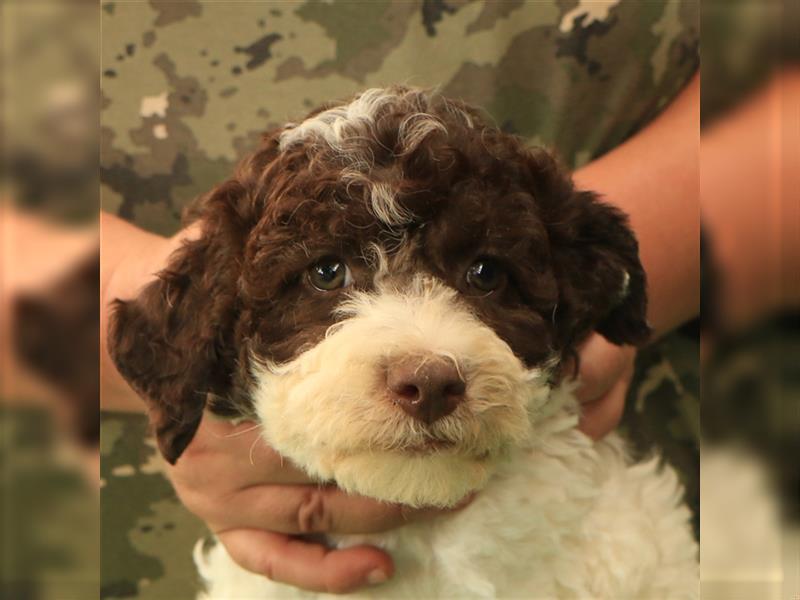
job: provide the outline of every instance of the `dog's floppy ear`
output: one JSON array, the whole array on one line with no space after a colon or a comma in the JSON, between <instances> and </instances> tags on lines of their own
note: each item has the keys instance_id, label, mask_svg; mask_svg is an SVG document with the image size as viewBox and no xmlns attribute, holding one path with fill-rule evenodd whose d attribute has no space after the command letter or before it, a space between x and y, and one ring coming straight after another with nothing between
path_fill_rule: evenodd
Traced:
<instances>
[{"instance_id":1,"label":"dog's floppy ear","mask_svg":"<svg viewBox=\"0 0 800 600\"><path fill-rule=\"evenodd\" d=\"M249 200L244 186L235 178L219 186L202 201L199 216L203 231L200 238L186 242L172 254L166 268L131 301L115 300L109 326L109 352L116 366L128 383L147 400L160 451L170 463L174 463L192 439L198 427L208 396L224 396L229 391L236 362L236 349L233 337L238 314L237 283L243 245L252 218L244 207Z\"/></svg>"},{"instance_id":2,"label":"dog's floppy ear","mask_svg":"<svg viewBox=\"0 0 800 600\"><path fill-rule=\"evenodd\" d=\"M559 299L554 316L561 348L567 348L580 341L594 329L614 344L643 344L651 334L646 319L647 298L645 274L638 255L638 244L623 211L603 202L592 192L576 190L572 182L553 160L540 154L534 155L533 162L538 173L535 195L539 198L550 241L551 257L559 289Z\"/></svg>"}]
</instances>

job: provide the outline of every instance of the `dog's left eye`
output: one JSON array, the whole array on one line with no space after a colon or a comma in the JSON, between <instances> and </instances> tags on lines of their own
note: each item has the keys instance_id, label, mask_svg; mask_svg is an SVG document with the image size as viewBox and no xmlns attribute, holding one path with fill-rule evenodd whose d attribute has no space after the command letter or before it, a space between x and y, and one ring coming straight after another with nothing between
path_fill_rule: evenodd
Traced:
<instances>
[{"instance_id":1,"label":"dog's left eye","mask_svg":"<svg viewBox=\"0 0 800 600\"><path fill-rule=\"evenodd\" d=\"M484 258L478 260L471 265L467 271L466 275L466 279L469 285L482 291L489 292L496 290L501 287L505 280L506 276L505 272L501 266L494 260L488 258Z\"/></svg>"},{"instance_id":2,"label":"dog's left eye","mask_svg":"<svg viewBox=\"0 0 800 600\"><path fill-rule=\"evenodd\" d=\"M310 283L317 289L321 291L329 291L344 287L348 285L352 282L352 277L349 269L344 262L336 258L329 257L321 260L312 266L309 270L308 275Z\"/></svg>"}]
</instances>

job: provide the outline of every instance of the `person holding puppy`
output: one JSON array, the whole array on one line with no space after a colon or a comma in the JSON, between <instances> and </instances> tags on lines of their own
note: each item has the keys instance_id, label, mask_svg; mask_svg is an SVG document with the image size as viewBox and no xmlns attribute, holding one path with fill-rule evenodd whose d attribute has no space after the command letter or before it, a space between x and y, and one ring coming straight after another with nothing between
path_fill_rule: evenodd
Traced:
<instances>
[{"instance_id":1,"label":"person holding puppy","mask_svg":"<svg viewBox=\"0 0 800 600\"><path fill-rule=\"evenodd\" d=\"M476 38L491 37L492 27L509 27L513 18L521 23L512 38L501 38L508 52L498 54L496 71L507 83L489 110L509 128L538 142L554 142L570 164L581 165L573 174L578 187L595 190L630 215L650 284L649 320L659 338L697 314L699 302L699 218L697 206L697 131L699 127L699 83L692 60L678 66L658 57L654 62L672 73L662 72L648 91L650 98L636 97L638 122L625 128L641 130L621 144L627 134L596 119L596 110L585 107L582 122L577 105L585 94L576 86L562 91L574 110L559 113L552 107L537 107L537 90L512 91L516 69L523 69L523 79L541 81L524 68L527 45L542 49L541 7L525 6L520 13L494 14L467 7L453 13L423 14L423 26L406 34L422 50L430 39L440 44L459 22ZM332 532L352 533L378 531L401 525L411 519L435 518L435 511L408 511L402 507L346 495L336 488L316 486L264 444L251 423L232 424L206 415L194 440L168 474L182 502L210 526L237 562L248 569L311 590L343 592L384 581L393 575L393 562L386 552L367 546L333 550L297 537L301 534ZM162 268L171 252L197 232L191 227L167 237L139 229L128 222L141 208L118 168L109 163L105 183L123 198L117 210L125 219L103 213L102 324L107 324L107 304L116 298L130 298ZM600 438L618 424L633 373L634 349L617 347L595 334L581 350L580 371L584 409L582 427L591 437ZM607 26L606 39L624 45L637 38L626 19L601 11L577 9L549 16L553 65L577 64L579 79L601 90L604 74L615 73L613 61L604 65L580 49L580 40ZM166 98L167 110L151 98L142 117L150 127L141 131L141 139L164 152L180 140L158 136L180 135L184 118L204 109L191 81L163 59L157 60L174 91ZM447 92L486 106L486 98L471 96L483 89L489 98L500 82L476 84L481 71L467 55L450 76ZM120 378L103 351L103 405L105 409L143 410L143 403ZM684 22L683 29L662 34L668 49L691 40L690 27ZM270 62L229 75L243 90L259 68L273 68ZM294 76L314 78L314 73L292 74L298 63L287 60L277 65L285 82ZM113 105L114 86L125 80L126 58L116 68L118 77L106 79ZM302 17L326 25L330 18L309 8ZM368 61L335 67L370 72ZM580 122L598 128L592 137L579 129ZM421 84L442 82L433 70ZM655 104L670 102L653 121ZM568 79L551 74L551 82L566 86ZM638 10L631 4L622 4L620 14ZM637 73L626 85L645 82ZM392 73L393 78L406 79L408 73ZM226 97L240 101L244 92ZM178 154L172 164L180 169ZM170 36L169 28L158 35Z\"/></svg>"}]
</instances>

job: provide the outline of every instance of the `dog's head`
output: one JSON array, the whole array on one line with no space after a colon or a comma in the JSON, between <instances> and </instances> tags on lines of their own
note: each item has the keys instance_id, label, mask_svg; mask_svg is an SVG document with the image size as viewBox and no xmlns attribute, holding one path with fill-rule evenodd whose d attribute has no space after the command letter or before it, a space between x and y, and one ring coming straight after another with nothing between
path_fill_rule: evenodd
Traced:
<instances>
[{"instance_id":1,"label":"dog's head","mask_svg":"<svg viewBox=\"0 0 800 600\"><path fill-rule=\"evenodd\" d=\"M348 103L318 110L301 123L267 134L260 149L241 164L235 176L211 192L200 205L204 234L177 251L160 277L131 302L117 302L109 345L120 372L149 400L161 451L174 462L193 437L204 408L258 417L270 444L313 474L355 492L414 505L450 505L485 482L498 456L536 431L536 411L546 402L554 366L594 329L615 343L639 343L646 338L644 275L625 216L587 192L577 191L547 151L526 149L519 140L485 124L477 110L424 91L399 87L368 90Z\"/></svg>"}]
</instances>

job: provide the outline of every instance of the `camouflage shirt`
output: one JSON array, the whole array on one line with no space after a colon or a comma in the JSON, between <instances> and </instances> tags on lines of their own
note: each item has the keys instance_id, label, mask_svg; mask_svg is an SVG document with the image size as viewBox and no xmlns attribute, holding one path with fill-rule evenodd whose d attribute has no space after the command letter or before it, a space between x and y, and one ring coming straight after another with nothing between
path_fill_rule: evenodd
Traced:
<instances>
[{"instance_id":1,"label":"camouflage shirt","mask_svg":"<svg viewBox=\"0 0 800 600\"><path fill-rule=\"evenodd\" d=\"M396 83L438 88L445 94L484 107L499 127L554 149L569 166L577 167L610 150L641 128L669 103L698 68L698 3L686 0L559 0L525 1L405 0L270 2L212 2L151 0L146 2L107 2L102 5L101 207L156 233L169 234L179 228L182 209L195 197L230 175L237 160L254 148L262 132L296 119L315 106L368 88ZM193 598L197 587L190 548L205 529L179 503L164 475L142 416L106 414L102 434L103 597ZM643 353L627 407L626 426L642 452L655 439L684 475L693 505L697 496L697 342L677 334Z\"/></svg>"}]
</instances>

